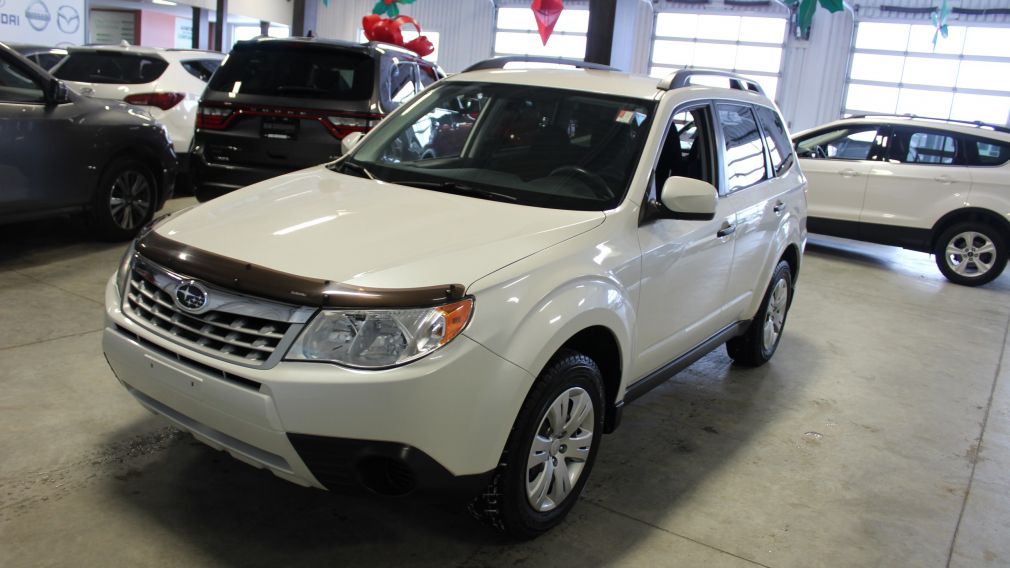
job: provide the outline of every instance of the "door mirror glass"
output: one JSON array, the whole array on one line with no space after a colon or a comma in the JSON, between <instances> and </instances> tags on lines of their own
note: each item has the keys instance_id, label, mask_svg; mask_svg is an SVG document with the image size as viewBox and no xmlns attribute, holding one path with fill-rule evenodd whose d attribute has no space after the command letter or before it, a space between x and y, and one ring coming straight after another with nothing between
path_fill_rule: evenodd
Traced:
<instances>
[{"instance_id":1,"label":"door mirror glass","mask_svg":"<svg viewBox=\"0 0 1010 568\"><path fill-rule=\"evenodd\" d=\"M341 142L341 150L342 154L348 154L360 141L364 137L364 133L360 132L352 132L344 137Z\"/></svg>"},{"instance_id":2,"label":"door mirror glass","mask_svg":"<svg viewBox=\"0 0 1010 568\"><path fill-rule=\"evenodd\" d=\"M692 220L710 220L714 218L717 206L718 196L716 188L708 182L686 177L672 176L667 179L663 186L660 198L662 205L671 213L673 218Z\"/></svg>"}]
</instances>

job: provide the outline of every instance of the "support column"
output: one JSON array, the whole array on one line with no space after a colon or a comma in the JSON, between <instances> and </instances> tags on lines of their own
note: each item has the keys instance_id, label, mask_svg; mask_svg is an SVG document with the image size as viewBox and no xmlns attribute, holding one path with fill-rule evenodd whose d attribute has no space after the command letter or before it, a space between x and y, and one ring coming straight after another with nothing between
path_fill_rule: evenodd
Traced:
<instances>
[{"instance_id":1,"label":"support column","mask_svg":"<svg viewBox=\"0 0 1010 568\"><path fill-rule=\"evenodd\" d=\"M198 49L205 50L209 49L209 14L208 10L196 7L192 7L192 49Z\"/></svg>"},{"instance_id":2,"label":"support column","mask_svg":"<svg viewBox=\"0 0 1010 568\"><path fill-rule=\"evenodd\" d=\"M611 60L616 12L616 6L617 0L589 0L589 18L585 61L600 64L609 65Z\"/></svg>"},{"instance_id":3,"label":"support column","mask_svg":"<svg viewBox=\"0 0 1010 568\"><path fill-rule=\"evenodd\" d=\"M301 37L313 35L318 35L317 30L317 16L319 0L292 0L293 18L291 30L291 35Z\"/></svg>"},{"instance_id":4,"label":"support column","mask_svg":"<svg viewBox=\"0 0 1010 568\"><path fill-rule=\"evenodd\" d=\"M216 15L217 19L214 31L214 49L223 52L225 46L228 15L228 0L216 0Z\"/></svg>"},{"instance_id":5,"label":"support column","mask_svg":"<svg viewBox=\"0 0 1010 568\"><path fill-rule=\"evenodd\" d=\"M260 20L260 36L269 36L270 22Z\"/></svg>"}]
</instances>

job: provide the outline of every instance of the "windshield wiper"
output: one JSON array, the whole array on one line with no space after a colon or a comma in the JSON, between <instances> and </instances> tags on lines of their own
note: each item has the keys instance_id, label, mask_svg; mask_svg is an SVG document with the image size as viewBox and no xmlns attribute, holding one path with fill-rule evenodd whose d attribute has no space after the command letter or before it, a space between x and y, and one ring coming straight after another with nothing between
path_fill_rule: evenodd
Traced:
<instances>
[{"instance_id":1,"label":"windshield wiper","mask_svg":"<svg viewBox=\"0 0 1010 568\"><path fill-rule=\"evenodd\" d=\"M331 171L353 175L360 177L365 177L374 181L376 178L370 171L363 166L346 158L344 161L334 164L330 167Z\"/></svg>"},{"instance_id":2,"label":"windshield wiper","mask_svg":"<svg viewBox=\"0 0 1010 568\"><path fill-rule=\"evenodd\" d=\"M425 189L429 189L459 195L463 195L508 202L515 202L519 200L514 196L483 189L476 188L451 181L436 181L418 180L396 181L391 181L392 183Z\"/></svg>"}]
</instances>

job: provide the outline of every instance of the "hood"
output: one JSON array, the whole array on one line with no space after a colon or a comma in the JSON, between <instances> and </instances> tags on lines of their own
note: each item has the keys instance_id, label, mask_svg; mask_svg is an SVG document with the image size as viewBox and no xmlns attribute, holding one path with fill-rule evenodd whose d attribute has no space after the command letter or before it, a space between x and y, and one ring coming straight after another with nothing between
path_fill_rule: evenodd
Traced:
<instances>
[{"instance_id":1,"label":"hood","mask_svg":"<svg viewBox=\"0 0 1010 568\"><path fill-rule=\"evenodd\" d=\"M450 194L343 175L320 166L275 178L228 194L168 219L154 230L157 234L191 247L293 275L373 288L409 288L450 284L468 285L493 271L600 225L606 216L600 211L570 211L526 206Z\"/></svg>"}]
</instances>

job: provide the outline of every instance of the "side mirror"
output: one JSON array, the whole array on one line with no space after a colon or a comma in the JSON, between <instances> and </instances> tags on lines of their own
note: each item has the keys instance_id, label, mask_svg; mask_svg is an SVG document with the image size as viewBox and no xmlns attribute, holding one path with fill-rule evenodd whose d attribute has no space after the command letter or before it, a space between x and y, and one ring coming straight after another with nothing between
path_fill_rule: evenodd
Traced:
<instances>
[{"instance_id":1,"label":"side mirror","mask_svg":"<svg viewBox=\"0 0 1010 568\"><path fill-rule=\"evenodd\" d=\"M365 134L361 132L352 132L344 137L341 142L341 154L347 154L358 144Z\"/></svg>"},{"instance_id":2,"label":"side mirror","mask_svg":"<svg viewBox=\"0 0 1010 568\"><path fill-rule=\"evenodd\" d=\"M46 90L46 103L50 105L55 105L67 102L68 98L68 89L65 83L57 79L52 78Z\"/></svg>"},{"instance_id":3,"label":"side mirror","mask_svg":"<svg viewBox=\"0 0 1010 568\"><path fill-rule=\"evenodd\" d=\"M664 217L687 220L712 220L716 212L718 197L718 191L712 184L696 179L677 176L671 176L665 181L660 194L660 202L667 211Z\"/></svg>"}]
</instances>

